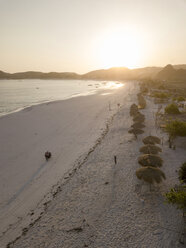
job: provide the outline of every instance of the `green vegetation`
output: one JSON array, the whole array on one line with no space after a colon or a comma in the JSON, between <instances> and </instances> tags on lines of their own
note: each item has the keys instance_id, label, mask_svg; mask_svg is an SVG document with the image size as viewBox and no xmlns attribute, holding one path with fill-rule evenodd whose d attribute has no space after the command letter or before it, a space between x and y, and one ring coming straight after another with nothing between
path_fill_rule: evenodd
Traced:
<instances>
[{"instance_id":1,"label":"green vegetation","mask_svg":"<svg viewBox=\"0 0 186 248\"><path fill-rule=\"evenodd\" d=\"M173 104L168 104L170 105L166 106L165 111L165 113L170 114L180 114L180 112L178 106L176 104L172 103Z\"/></svg>"},{"instance_id":2,"label":"green vegetation","mask_svg":"<svg viewBox=\"0 0 186 248\"><path fill-rule=\"evenodd\" d=\"M185 215L186 207L186 184L185 186L186 180L186 162L182 164L178 173L179 175L179 179L181 183L181 185L175 187L170 189L170 191L165 194L166 201L167 203L176 205L178 209L182 209L183 211L183 216Z\"/></svg>"},{"instance_id":3,"label":"green vegetation","mask_svg":"<svg viewBox=\"0 0 186 248\"><path fill-rule=\"evenodd\" d=\"M162 92L153 92L152 95L153 97L163 99L168 98L170 95L166 93Z\"/></svg>"},{"instance_id":4,"label":"green vegetation","mask_svg":"<svg viewBox=\"0 0 186 248\"><path fill-rule=\"evenodd\" d=\"M185 164L184 162L180 168L178 174L179 172L179 179L181 183L186 183L186 161Z\"/></svg>"},{"instance_id":5,"label":"green vegetation","mask_svg":"<svg viewBox=\"0 0 186 248\"><path fill-rule=\"evenodd\" d=\"M185 185L183 186L175 187L170 189L170 191L165 194L166 202L170 204L174 204L177 205L177 208L182 209L184 210L186 207L186 187Z\"/></svg>"},{"instance_id":6,"label":"green vegetation","mask_svg":"<svg viewBox=\"0 0 186 248\"><path fill-rule=\"evenodd\" d=\"M165 125L167 126L165 127L167 132L171 135L169 136L186 136L186 122L183 122L181 121L176 120L171 122Z\"/></svg>"},{"instance_id":7,"label":"green vegetation","mask_svg":"<svg viewBox=\"0 0 186 248\"><path fill-rule=\"evenodd\" d=\"M182 102L180 101L185 101L185 98L182 96L177 96L179 97L174 97L173 100L175 101Z\"/></svg>"}]
</instances>

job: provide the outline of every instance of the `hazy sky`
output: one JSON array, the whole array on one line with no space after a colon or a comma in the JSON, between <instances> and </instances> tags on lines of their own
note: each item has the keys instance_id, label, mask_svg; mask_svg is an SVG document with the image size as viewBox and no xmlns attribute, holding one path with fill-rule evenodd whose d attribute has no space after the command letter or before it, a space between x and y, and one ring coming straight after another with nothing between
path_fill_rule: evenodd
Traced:
<instances>
[{"instance_id":1,"label":"hazy sky","mask_svg":"<svg viewBox=\"0 0 186 248\"><path fill-rule=\"evenodd\" d=\"M186 63L186 0L0 0L0 70L11 72L32 70L43 71L74 71L80 73L87 72L91 70L116 66L140 67L147 66L163 66L169 63L174 64Z\"/></svg>"}]
</instances>

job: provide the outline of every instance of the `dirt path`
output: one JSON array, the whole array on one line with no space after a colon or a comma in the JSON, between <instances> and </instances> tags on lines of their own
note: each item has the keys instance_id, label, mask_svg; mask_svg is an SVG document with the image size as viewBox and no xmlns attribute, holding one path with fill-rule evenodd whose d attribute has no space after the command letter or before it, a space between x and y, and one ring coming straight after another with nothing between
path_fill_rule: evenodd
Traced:
<instances>
[{"instance_id":1,"label":"dirt path","mask_svg":"<svg viewBox=\"0 0 186 248\"><path fill-rule=\"evenodd\" d=\"M128 131L132 121L129 115L129 107L136 100L136 95L131 95L115 116L107 134L101 142L89 156L87 160L76 172L73 177L70 177L67 183L61 187L52 202L49 203L45 212L39 220L32 226L13 244L9 247L20 248L40 248L38 247L55 248L59 247L68 248L79 248L83 247L98 248L118 248L122 247L143 248L169 248L184 247L178 241L183 230L183 220L180 212L173 207L164 204L164 199L162 195L168 188L176 183L177 177L175 171L180 165L181 161L185 159L183 151L178 149L173 153L165 142L162 155L165 162L163 168L167 176L167 180L162 184L154 189L151 193L148 186L144 185L135 177L135 172L138 167L137 159L139 155L139 148L142 144L141 139L146 135L158 133L166 138L165 134L160 133L160 131L155 129L153 113L157 107L151 101L147 101L147 109L143 111L146 116L146 124L145 133L136 140ZM117 164L114 163L114 156L117 156Z\"/></svg>"}]
</instances>

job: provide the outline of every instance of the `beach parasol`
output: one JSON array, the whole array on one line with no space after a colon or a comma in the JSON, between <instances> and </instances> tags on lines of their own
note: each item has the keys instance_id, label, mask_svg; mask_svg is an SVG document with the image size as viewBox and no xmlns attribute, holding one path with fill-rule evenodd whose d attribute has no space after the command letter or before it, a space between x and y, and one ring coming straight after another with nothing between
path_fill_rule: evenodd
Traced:
<instances>
[{"instance_id":1,"label":"beach parasol","mask_svg":"<svg viewBox=\"0 0 186 248\"><path fill-rule=\"evenodd\" d=\"M134 128L135 129L131 129L127 132L135 134L136 135L144 133L144 131L140 129Z\"/></svg>"},{"instance_id":2,"label":"beach parasol","mask_svg":"<svg viewBox=\"0 0 186 248\"><path fill-rule=\"evenodd\" d=\"M140 148L140 152L144 153L145 154L158 154L158 152L162 152L162 149L160 147L153 145L147 144L149 145L146 145Z\"/></svg>"},{"instance_id":3,"label":"beach parasol","mask_svg":"<svg viewBox=\"0 0 186 248\"><path fill-rule=\"evenodd\" d=\"M162 182L163 179L166 179L164 172L159 169L160 168L148 167L142 167L144 168L139 168L136 172L136 177L137 175L138 179L143 180L148 183L153 184L154 182L158 183Z\"/></svg>"},{"instance_id":4,"label":"beach parasol","mask_svg":"<svg viewBox=\"0 0 186 248\"><path fill-rule=\"evenodd\" d=\"M145 118L145 116L141 114L139 114L137 115L133 118L134 123L135 122L144 122Z\"/></svg>"},{"instance_id":5,"label":"beach parasol","mask_svg":"<svg viewBox=\"0 0 186 248\"><path fill-rule=\"evenodd\" d=\"M130 108L130 115L134 115L138 113L138 108L136 104L132 104Z\"/></svg>"},{"instance_id":6,"label":"beach parasol","mask_svg":"<svg viewBox=\"0 0 186 248\"><path fill-rule=\"evenodd\" d=\"M136 122L132 125L130 126L133 127L135 130L135 128L140 129L145 127L145 125L140 122Z\"/></svg>"},{"instance_id":7,"label":"beach parasol","mask_svg":"<svg viewBox=\"0 0 186 248\"><path fill-rule=\"evenodd\" d=\"M148 136L143 139L143 143L146 144L152 144L152 145L156 144L160 144L161 142L161 140L156 136L150 136L152 135Z\"/></svg>"},{"instance_id":8,"label":"beach parasol","mask_svg":"<svg viewBox=\"0 0 186 248\"><path fill-rule=\"evenodd\" d=\"M143 166L161 167L163 163L163 161L159 156L151 154L143 154L145 155L141 155L138 159L138 163L142 165Z\"/></svg>"},{"instance_id":9,"label":"beach parasol","mask_svg":"<svg viewBox=\"0 0 186 248\"><path fill-rule=\"evenodd\" d=\"M142 108L142 109L146 107L146 103L145 99L142 95L138 95L138 103L140 108Z\"/></svg>"}]
</instances>

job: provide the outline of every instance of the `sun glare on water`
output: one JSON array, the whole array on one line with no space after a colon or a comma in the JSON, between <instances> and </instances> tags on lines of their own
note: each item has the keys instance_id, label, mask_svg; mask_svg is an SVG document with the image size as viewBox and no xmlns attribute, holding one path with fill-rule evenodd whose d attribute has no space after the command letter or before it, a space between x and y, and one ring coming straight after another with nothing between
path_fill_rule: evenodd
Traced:
<instances>
[{"instance_id":1,"label":"sun glare on water","mask_svg":"<svg viewBox=\"0 0 186 248\"><path fill-rule=\"evenodd\" d=\"M107 68L112 67L123 67L134 68L138 66L140 62L142 54L142 45L141 38L137 32L136 33L129 30L119 29L117 30L110 31L112 30L110 30L101 36L99 42L99 53L98 55L101 63L103 67Z\"/></svg>"},{"instance_id":2,"label":"sun glare on water","mask_svg":"<svg viewBox=\"0 0 186 248\"><path fill-rule=\"evenodd\" d=\"M124 86L124 84L119 82L110 81L106 84L105 88L110 89L117 89Z\"/></svg>"}]
</instances>

